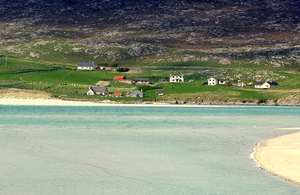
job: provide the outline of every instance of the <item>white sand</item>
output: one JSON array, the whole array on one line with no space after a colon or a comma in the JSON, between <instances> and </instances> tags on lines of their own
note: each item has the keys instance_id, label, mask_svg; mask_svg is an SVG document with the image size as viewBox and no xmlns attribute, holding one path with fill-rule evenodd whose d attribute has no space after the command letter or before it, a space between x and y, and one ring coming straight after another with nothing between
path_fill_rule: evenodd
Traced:
<instances>
[{"instance_id":1,"label":"white sand","mask_svg":"<svg viewBox=\"0 0 300 195\"><path fill-rule=\"evenodd\" d=\"M269 139L261 141L256 149L255 158L260 164L264 168L272 173L280 176L296 183L300 183L300 132L284 135ZM300 127L294 127L296 128L287 128L289 129L300 129Z\"/></svg>"},{"instance_id":2,"label":"white sand","mask_svg":"<svg viewBox=\"0 0 300 195\"><path fill-rule=\"evenodd\" d=\"M103 101L98 103L94 102L84 101L66 101L58 99L51 99L31 98L19 98L11 97L13 98L5 97L1 97L0 95L0 105L34 105L39 106L37 105L52 106L131 106L129 107L136 106L143 106L168 107L229 107L231 106L223 105L184 105L178 104L158 103L154 102L152 103L148 103L146 102L138 104L132 103L133 104L128 103L128 104L117 103L112 101L106 100Z\"/></svg>"},{"instance_id":3,"label":"white sand","mask_svg":"<svg viewBox=\"0 0 300 195\"><path fill-rule=\"evenodd\" d=\"M58 106L94 106L101 105L91 102L73 101L65 101L57 99L31 99L13 98L0 98L0 105L33 105Z\"/></svg>"}]
</instances>

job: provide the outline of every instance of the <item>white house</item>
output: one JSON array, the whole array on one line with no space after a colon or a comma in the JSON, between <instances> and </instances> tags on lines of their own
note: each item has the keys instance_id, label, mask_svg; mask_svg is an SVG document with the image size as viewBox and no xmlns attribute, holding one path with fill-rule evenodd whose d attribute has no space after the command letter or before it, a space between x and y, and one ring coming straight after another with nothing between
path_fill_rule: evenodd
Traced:
<instances>
[{"instance_id":1,"label":"white house","mask_svg":"<svg viewBox=\"0 0 300 195\"><path fill-rule=\"evenodd\" d=\"M77 68L79 70L95 70L95 66L94 62L79 62Z\"/></svg>"},{"instance_id":2,"label":"white house","mask_svg":"<svg viewBox=\"0 0 300 195\"><path fill-rule=\"evenodd\" d=\"M95 94L99 95L106 96L108 95L108 92L107 87L89 87L89 89L87 93L87 95L97 95Z\"/></svg>"},{"instance_id":3,"label":"white house","mask_svg":"<svg viewBox=\"0 0 300 195\"><path fill-rule=\"evenodd\" d=\"M260 89L267 89L273 87L279 86L280 85L276 82L256 82L254 87Z\"/></svg>"},{"instance_id":4,"label":"white house","mask_svg":"<svg viewBox=\"0 0 300 195\"><path fill-rule=\"evenodd\" d=\"M223 84L223 85L227 83L229 80L227 79L223 79L216 77L210 77L208 80L208 84L209 86L213 86L219 84Z\"/></svg>"},{"instance_id":5,"label":"white house","mask_svg":"<svg viewBox=\"0 0 300 195\"><path fill-rule=\"evenodd\" d=\"M171 75L170 73L170 81L168 82L184 82L184 75L183 74L179 75Z\"/></svg>"}]
</instances>

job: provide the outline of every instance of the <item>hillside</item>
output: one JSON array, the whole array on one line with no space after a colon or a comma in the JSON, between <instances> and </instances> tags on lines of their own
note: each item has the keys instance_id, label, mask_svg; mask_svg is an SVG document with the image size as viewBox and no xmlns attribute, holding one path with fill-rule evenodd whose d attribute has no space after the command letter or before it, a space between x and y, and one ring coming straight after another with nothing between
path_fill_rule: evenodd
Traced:
<instances>
[{"instance_id":1,"label":"hillside","mask_svg":"<svg viewBox=\"0 0 300 195\"><path fill-rule=\"evenodd\" d=\"M299 68L300 38L300 2L295 0L241 0L237 1L229 0L166 0L159 1L107 0L71 0L65 1L51 0L47 1L37 0L5 0L0 2L0 54L57 63L66 63L75 64L79 61L94 61L98 63L119 63L127 66L140 65L150 65L165 62L209 61L216 60L221 64L235 63L237 59L243 63L247 63L277 67L284 66L295 69Z\"/></svg>"}]
</instances>

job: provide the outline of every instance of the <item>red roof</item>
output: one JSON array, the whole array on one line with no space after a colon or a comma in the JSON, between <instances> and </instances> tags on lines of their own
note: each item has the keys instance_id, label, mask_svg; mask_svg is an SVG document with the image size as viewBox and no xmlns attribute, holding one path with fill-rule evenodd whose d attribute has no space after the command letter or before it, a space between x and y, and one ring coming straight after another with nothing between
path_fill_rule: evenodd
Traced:
<instances>
[{"instance_id":1,"label":"red roof","mask_svg":"<svg viewBox=\"0 0 300 195\"><path fill-rule=\"evenodd\" d=\"M116 91L115 96L122 96L122 92L117 92Z\"/></svg>"},{"instance_id":2,"label":"red roof","mask_svg":"<svg viewBox=\"0 0 300 195\"><path fill-rule=\"evenodd\" d=\"M114 80L122 80L127 78L124 76L114 76Z\"/></svg>"}]
</instances>

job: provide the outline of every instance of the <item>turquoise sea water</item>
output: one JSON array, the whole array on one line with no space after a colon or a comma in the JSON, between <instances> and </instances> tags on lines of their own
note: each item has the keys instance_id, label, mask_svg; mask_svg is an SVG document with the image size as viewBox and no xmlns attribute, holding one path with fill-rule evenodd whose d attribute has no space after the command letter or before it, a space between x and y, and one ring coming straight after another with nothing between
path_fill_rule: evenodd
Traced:
<instances>
[{"instance_id":1,"label":"turquoise sea water","mask_svg":"<svg viewBox=\"0 0 300 195\"><path fill-rule=\"evenodd\" d=\"M255 144L260 140L292 132L292 130L277 130L278 127L299 127L300 108L294 107L110 107L73 107L51 106L0 106L0 194L117 194L223 194L261 194L265 195L288 194L300 194L300 186L262 171L249 157Z\"/></svg>"}]
</instances>

